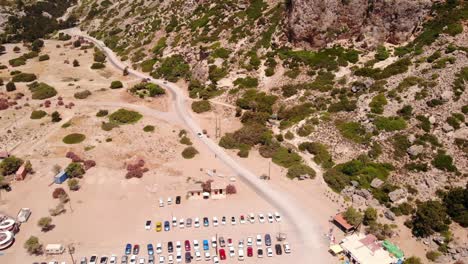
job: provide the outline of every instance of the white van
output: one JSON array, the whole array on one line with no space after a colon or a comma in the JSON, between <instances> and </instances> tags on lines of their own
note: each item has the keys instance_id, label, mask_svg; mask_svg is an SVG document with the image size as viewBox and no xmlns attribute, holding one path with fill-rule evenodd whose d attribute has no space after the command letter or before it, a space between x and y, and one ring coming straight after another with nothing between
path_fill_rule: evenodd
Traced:
<instances>
[{"instance_id":1,"label":"white van","mask_svg":"<svg viewBox=\"0 0 468 264\"><path fill-rule=\"evenodd\" d=\"M65 249L62 244L48 244L45 249L45 253L48 254L60 254L64 253Z\"/></svg>"},{"instance_id":2,"label":"white van","mask_svg":"<svg viewBox=\"0 0 468 264\"><path fill-rule=\"evenodd\" d=\"M243 249L239 249L238 252L238 259L239 261L243 261L244 259L244 250Z\"/></svg>"}]
</instances>

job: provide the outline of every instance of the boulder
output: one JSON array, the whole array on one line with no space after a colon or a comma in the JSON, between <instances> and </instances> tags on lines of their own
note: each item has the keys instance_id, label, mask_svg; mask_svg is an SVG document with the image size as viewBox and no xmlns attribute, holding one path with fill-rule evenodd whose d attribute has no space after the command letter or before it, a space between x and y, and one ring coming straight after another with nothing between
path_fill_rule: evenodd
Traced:
<instances>
[{"instance_id":1,"label":"boulder","mask_svg":"<svg viewBox=\"0 0 468 264\"><path fill-rule=\"evenodd\" d=\"M407 193L405 189L398 189L394 191L393 191L388 194L390 200L394 203L401 203L405 201L407 196Z\"/></svg>"},{"instance_id":2,"label":"boulder","mask_svg":"<svg viewBox=\"0 0 468 264\"><path fill-rule=\"evenodd\" d=\"M385 209L384 215L386 218L392 221L394 221L396 216L395 215L393 212L388 209L386 211Z\"/></svg>"},{"instance_id":3,"label":"boulder","mask_svg":"<svg viewBox=\"0 0 468 264\"><path fill-rule=\"evenodd\" d=\"M424 151L424 147L420 145L412 145L411 147L407 149L407 152L410 156L415 157L422 153Z\"/></svg>"},{"instance_id":4,"label":"boulder","mask_svg":"<svg viewBox=\"0 0 468 264\"><path fill-rule=\"evenodd\" d=\"M376 188L376 189L381 187L383 184L385 182L377 178L374 178L371 183L370 185L372 188Z\"/></svg>"}]
</instances>

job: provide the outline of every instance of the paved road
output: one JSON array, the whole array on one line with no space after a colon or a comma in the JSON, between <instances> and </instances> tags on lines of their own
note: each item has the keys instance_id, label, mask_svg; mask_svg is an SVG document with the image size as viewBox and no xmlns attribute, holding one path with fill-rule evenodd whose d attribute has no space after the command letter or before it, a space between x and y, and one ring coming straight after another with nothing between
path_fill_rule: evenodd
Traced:
<instances>
[{"instance_id":1,"label":"paved road","mask_svg":"<svg viewBox=\"0 0 468 264\"><path fill-rule=\"evenodd\" d=\"M252 188L260 195L278 209L289 221L293 223L304 243L302 252L303 256L301 259L308 263L313 258L316 263L327 263L328 258L327 251L327 245L321 235L326 232L321 230L318 224L302 211L300 207L289 194L279 192L275 190L253 173L240 164L228 155L225 151L209 138L202 136L199 139L212 153L234 171ZM191 116L187 108L187 99L185 95L182 91L176 84L153 78L143 73L133 70L128 66L129 74L142 79L146 79L170 91L176 113L182 122L195 137L203 131L198 124ZM82 32L78 28L65 30L69 35L81 36L91 41L106 54L109 63L118 69L123 71L127 66L119 60L113 51L106 47L103 42L93 38Z\"/></svg>"}]
</instances>

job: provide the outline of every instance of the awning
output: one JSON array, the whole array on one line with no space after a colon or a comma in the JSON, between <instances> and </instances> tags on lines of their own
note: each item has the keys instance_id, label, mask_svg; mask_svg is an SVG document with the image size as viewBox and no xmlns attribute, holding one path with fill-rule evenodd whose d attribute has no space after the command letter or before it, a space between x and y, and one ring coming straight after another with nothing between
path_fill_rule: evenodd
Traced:
<instances>
[{"instance_id":1,"label":"awning","mask_svg":"<svg viewBox=\"0 0 468 264\"><path fill-rule=\"evenodd\" d=\"M331 249L329 250L335 254L338 254L342 252L343 251L342 247L338 244L334 244L336 245L331 245L329 249Z\"/></svg>"}]
</instances>

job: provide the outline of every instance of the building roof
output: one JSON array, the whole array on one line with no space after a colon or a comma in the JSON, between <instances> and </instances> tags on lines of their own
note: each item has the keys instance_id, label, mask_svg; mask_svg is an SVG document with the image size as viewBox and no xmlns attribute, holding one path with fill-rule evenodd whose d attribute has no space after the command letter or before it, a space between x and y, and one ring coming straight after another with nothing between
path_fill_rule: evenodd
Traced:
<instances>
[{"instance_id":1,"label":"building roof","mask_svg":"<svg viewBox=\"0 0 468 264\"><path fill-rule=\"evenodd\" d=\"M187 189L188 192L202 192L203 190L202 186L200 185L202 184L192 184L188 186Z\"/></svg>"},{"instance_id":2,"label":"building roof","mask_svg":"<svg viewBox=\"0 0 468 264\"><path fill-rule=\"evenodd\" d=\"M26 167L23 163L23 166L22 164L16 172L16 175L24 175L22 174L26 173Z\"/></svg>"},{"instance_id":3,"label":"building roof","mask_svg":"<svg viewBox=\"0 0 468 264\"><path fill-rule=\"evenodd\" d=\"M214 190L226 189L226 184L221 182L212 182L211 185L211 189Z\"/></svg>"},{"instance_id":4,"label":"building roof","mask_svg":"<svg viewBox=\"0 0 468 264\"><path fill-rule=\"evenodd\" d=\"M383 249L379 241L372 235L356 234L352 235L344 238L341 243L341 247L346 251L350 253L351 257L361 264L389 264L396 263L397 259L391 256L389 252Z\"/></svg>"},{"instance_id":5,"label":"building roof","mask_svg":"<svg viewBox=\"0 0 468 264\"><path fill-rule=\"evenodd\" d=\"M0 158L3 159L9 157L9 153L6 151L0 151Z\"/></svg>"},{"instance_id":6,"label":"building roof","mask_svg":"<svg viewBox=\"0 0 468 264\"><path fill-rule=\"evenodd\" d=\"M334 218L334 221L337 223L346 230L349 230L353 228L354 226L348 223L344 218L342 213L338 213Z\"/></svg>"}]
</instances>

